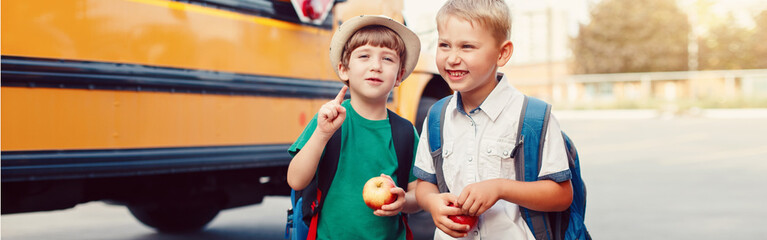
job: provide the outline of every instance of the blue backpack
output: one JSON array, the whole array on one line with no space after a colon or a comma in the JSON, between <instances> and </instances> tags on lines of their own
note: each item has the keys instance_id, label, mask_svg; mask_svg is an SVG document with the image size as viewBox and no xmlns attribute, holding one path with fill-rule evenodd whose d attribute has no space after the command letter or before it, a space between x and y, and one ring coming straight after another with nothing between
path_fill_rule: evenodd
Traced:
<instances>
[{"instance_id":1,"label":"blue backpack","mask_svg":"<svg viewBox=\"0 0 767 240\"><path fill-rule=\"evenodd\" d=\"M292 208L288 210L285 238L293 240L316 239L318 219L323 205L323 200L329 189L337 169L341 146L341 128L339 128L329 140L325 148L325 152L318 165L315 176L307 187L299 191L291 190L291 198ZM414 144L414 129L412 123L389 110L388 113L396 155L398 160L398 167L396 171L397 181L397 186L407 189L410 172L413 162ZM412 233L408 226L405 214L401 214L406 230L407 240L412 240Z\"/></svg>"},{"instance_id":2,"label":"blue backpack","mask_svg":"<svg viewBox=\"0 0 767 240\"><path fill-rule=\"evenodd\" d=\"M585 185L581 177L579 161L577 150L568 136L562 132L567 151L570 172L572 176L571 181L573 189L573 201L567 210L560 212L542 212L530 210L520 206L521 213L536 239L572 240L577 239L591 239L584 223L586 200L586 190ZM521 123L519 127L515 146L511 153L511 157L515 158L516 181L537 181L541 163L541 153L550 114L551 106L544 101L531 97L525 96L520 119ZM443 125L447 104L453 95L444 98L435 103L429 111L427 125L430 149L432 154L436 171L437 183L440 192L450 192L445 183L442 168L443 160L441 152Z\"/></svg>"}]
</instances>

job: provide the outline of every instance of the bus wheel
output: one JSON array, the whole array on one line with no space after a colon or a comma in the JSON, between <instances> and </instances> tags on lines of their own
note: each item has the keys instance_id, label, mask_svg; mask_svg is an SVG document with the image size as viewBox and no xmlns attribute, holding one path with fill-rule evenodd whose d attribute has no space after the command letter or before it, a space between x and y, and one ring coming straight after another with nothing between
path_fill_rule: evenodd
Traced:
<instances>
[{"instance_id":1,"label":"bus wheel","mask_svg":"<svg viewBox=\"0 0 767 240\"><path fill-rule=\"evenodd\" d=\"M202 229L219 213L220 209L212 206L183 204L174 204L169 204L132 205L127 205L132 215L142 223L155 229L160 232L173 233L198 231Z\"/></svg>"},{"instance_id":2,"label":"bus wheel","mask_svg":"<svg viewBox=\"0 0 767 240\"><path fill-rule=\"evenodd\" d=\"M415 126L417 131L418 131L419 135L421 134L421 129L423 125L424 119L427 117L429 109L432 105L438 101L438 99L433 97L425 96L420 99L417 112L416 118L416 122Z\"/></svg>"}]
</instances>

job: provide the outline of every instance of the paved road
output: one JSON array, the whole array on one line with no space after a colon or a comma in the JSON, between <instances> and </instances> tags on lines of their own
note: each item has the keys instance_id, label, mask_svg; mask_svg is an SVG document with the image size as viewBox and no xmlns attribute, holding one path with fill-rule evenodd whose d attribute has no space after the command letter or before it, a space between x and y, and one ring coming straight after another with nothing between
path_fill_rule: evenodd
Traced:
<instances>
[{"instance_id":1,"label":"paved road","mask_svg":"<svg viewBox=\"0 0 767 240\"><path fill-rule=\"evenodd\" d=\"M763 177L767 169L767 119L681 119L657 120L594 120L562 121L562 126L574 139L580 152L583 171L588 190L587 224L594 238L601 239L767 239L767 204L767 178Z\"/></svg>"},{"instance_id":2,"label":"paved road","mask_svg":"<svg viewBox=\"0 0 767 240\"><path fill-rule=\"evenodd\" d=\"M680 118L674 119L629 120L625 119L563 119L560 124L574 140L580 153L588 194L587 224L594 238L602 239L767 239L767 219L767 179L763 176L767 169L767 119L724 119ZM289 205L288 199L283 197L268 197L262 204L224 211L201 233L182 235L159 235L134 220L125 208L107 205L99 202L84 204L70 210L6 215L2 215L2 240L60 239L170 240L183 239L201 240L216 239L283 239L285 212Z\"/></svg>"},{"instance_id":3,"label":"paved road","mask_svg":"<svg viewBox=\"0 0 767 240\"><path fill-rule=\"evenodd\" d=\"M2 240L9 240L125 240L221 240L284 239L285 217L285 210L290 207L289 197L267 197L262 204L222 211L204 232L176 235L169 235L156 233L133 218L127 209L121 206L108 205L101 202L93 202L79 205L72 209L58 211L2 215Z\"/></svg>"}]
</instances>

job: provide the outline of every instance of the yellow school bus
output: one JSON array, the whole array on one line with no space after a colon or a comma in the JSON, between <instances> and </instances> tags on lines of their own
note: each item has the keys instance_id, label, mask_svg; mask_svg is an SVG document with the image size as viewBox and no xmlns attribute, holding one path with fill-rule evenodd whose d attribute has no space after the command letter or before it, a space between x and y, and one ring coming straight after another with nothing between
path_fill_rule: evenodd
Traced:
<instances>
[{"instance_id":1,"label":"yellow school bus","mask_svg":"<svg viewBox=\"0 0 767 240\"><path fill-rule=\"evenodd\" d=\"M344 19L343 14L332 13L320 23L303 23L290 1L278 0L3 0L2 5L2 85L1 90L2 214L71 208L77 204L92 201L105 201L126 205L137 219L155 229L170 232L202 229L220 210L262 202L263 196L290 194L285 179L290 156L285 152L321 105L334 97L342 85L336 78L328 59L328 46L335 26ZM426 108L437 98L450 93L427 59L392 95L389 107L417 124L421 122ZM383 1L348 1L363 6L367 14L378 14L376 4L388 4Z\"/></svg>"}]
</instances>

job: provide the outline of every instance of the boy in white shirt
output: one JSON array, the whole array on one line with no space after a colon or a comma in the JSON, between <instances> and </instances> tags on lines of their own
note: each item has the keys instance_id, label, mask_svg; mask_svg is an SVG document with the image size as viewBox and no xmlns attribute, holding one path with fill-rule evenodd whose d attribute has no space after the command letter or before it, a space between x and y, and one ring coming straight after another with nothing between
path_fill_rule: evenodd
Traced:
<instances>
[{"instance_id":1,"label":"boy in white shirt","mask_svg":"<svg viewBox=\"0 0 767 240\"><path fill-rule=\"evenodd\" d=\"M520 213L519 206L533 210L546 212L563 211L569 207L573 196L565 147L557 120L552 116L549 123L542 151L542 162L538 182L523 182L514 180L516 175L511 153L514 148L524 95L508 84L505 74L497 72L498 67L505 65L513 53L513 44L509 41L510 23L509 9L503 0L450 0L442 7L437 16L438 34L437 66L443 78L456 93L447 104L442 135L443 139L442 152L431 153L426 130L421 134L413 173L419 178L416 192L417 200L423 208L431 213L436 226L443 231L436 231L435 239L467 238L472 239L535 239ZM441 154L443 158L442 171L449 193L440 193L437 186L436 169L431 154ZM468 225L459 224L449 220L448 215L469 215L478 217L477 227L471 231Z\"/></svg>"}]
</instances>

